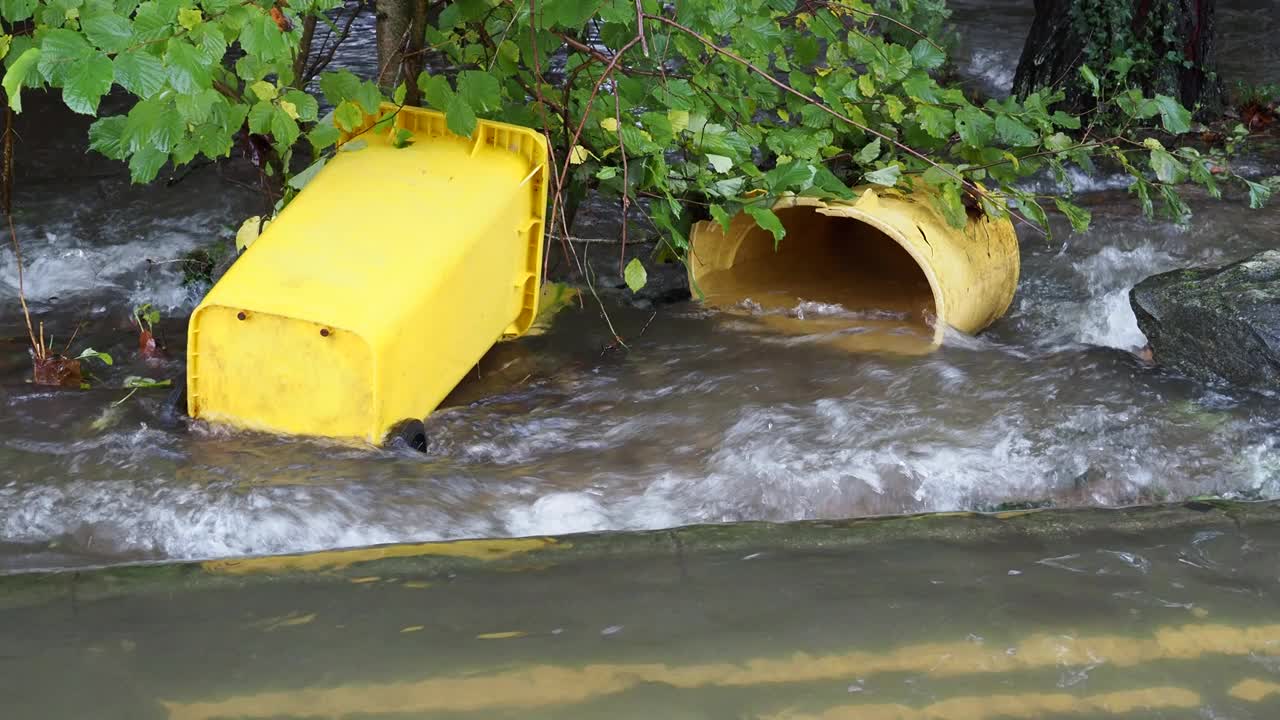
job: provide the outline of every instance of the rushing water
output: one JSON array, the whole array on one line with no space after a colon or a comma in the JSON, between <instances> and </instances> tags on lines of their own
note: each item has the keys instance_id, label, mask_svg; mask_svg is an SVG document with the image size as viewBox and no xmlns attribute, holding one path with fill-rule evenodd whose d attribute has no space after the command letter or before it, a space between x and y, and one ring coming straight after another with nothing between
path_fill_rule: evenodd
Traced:
<instances>
[{"instance_id":1,"label":"rushing water","mask_svg":"<svg viewBox=\"0 0 1280 720\"><path fill-rule=\"evenodd\" d=\"M129 307L151 301L167 314L160 330L176 359L183 353L185 317L198 297L172 260L261 210L245 179L206 166L171 184L136 189L110 160L81 156L80 125L62 121L25 127L17 208L28 263L27 292L61 343L83 321L78 342L113 352L116 367L94 366L95 390L60 393L26 386L25 332L15 311L13 258L0 256L0 569L96 564L124 559L191 558L306 550L396 541L665 527L701 521L784 520L998 506L1002 503L1125 504L1215 493L1257 497L1280 496L1280 409L1271 397L1192 382L1146 366L1130 352L1145 344L1128 304L1126 291L1146 275L1178 267L1231 260L1274 245L1280 229L1280 206L1250 212L1238 197L1219 202L1192 198L1196 216L1188 228L1142 219L1114 177L1080 185L1095 225L1085 236L1022 234L1023 277L1011 312L978 338L953 334L939 353L915 358L840 353L806 337L772 335L743 320L685 303L644 310L610 295L604 303L630 351L606 350L611 337L593 302L564 312L548 334L501 346L488 356L446 409L427 419L431 445L426 455L236 432L186 421L165 410L162 391L141 391L126 400L120 383L131 374L182 381L180 360L145 365L133 359ZM965 43L960 60L976 83L1006 84L1031 12L1018 4L956 3ZM1236 43L1276 24L1271 2L1223 8L1224 66L1241 71L1244 57L1274 60L1275 42L1253 51ZM1274 78L1273 63L1248 70L1249 78Z\"/></svg>"}]
</instances>

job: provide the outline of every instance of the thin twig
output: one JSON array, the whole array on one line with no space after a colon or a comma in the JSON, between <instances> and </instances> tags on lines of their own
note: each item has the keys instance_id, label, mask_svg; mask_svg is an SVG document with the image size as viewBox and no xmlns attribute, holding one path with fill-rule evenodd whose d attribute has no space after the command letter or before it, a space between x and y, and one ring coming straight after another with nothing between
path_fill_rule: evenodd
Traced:
<instances>
[{"instance_id":1,"label":"thin twig","mask_svg":"<svg viewBox=\"0 0 1280 720\"><path fill-rule=\"evenodd\" d=\"M551 233L555 230L555 209L561 201L563 193L563 184L554 171L556 161L554 144L547 115L547 104L541 88L545 81L542 73L537 34L537 11L536 0L530 0L530 39L533 56L535 77L534 82L535 93L548 146L548 160L551 172L548 173L553 182L553 189L552 211L543 232ZM566 229L561 239L562 248L567 261L571 256L582 273L582 267L570 245L563 238L569 234ZM549 243L544 251L543 267L544 281L550 253ZM562 119L566 127L568 126L567 102L566 98L566 109Z\"/></svg>"},{"instance_id":2,"label":"thin twig","mask_svg":"<svg viewBox=\"0 0 1280 720\"><path fill-rule=\"evenodd\" d=\"M19 298L33 351L37 353L37 359L43 359L43 355L37 343L29 309L25 296L24 265L12 213L12 189L14 181L13 164L14 113L6 95L5 100L5 114L6 118L4 131L3 146L4 211L6 216L12 246L15 256Z\"/></svg>"},{"instance_id":3,"label":"thin twig","mask_svg":"<svg viewBox=\"0 0 1280 720\"><path fill-rule=\"evenodd\" d=\"M628 164L625 144L623 138L619 95L615 91L614 96L616 131L623 172L623 190L620 201L622 213L621 244L619 258L619 275L625 275L625 258L629 220L630 193Z\"/></svg>"},{"instance_id":4,"label":"thin twig","mask_svg":"<svg viewBox=\"0 0 1280 720\"><path fill-rule=\"evenodd\" d=\"M71 347L78 335L84 324L84 320L80 320L77 324L72 335L61 353L65 355L70 351Z\"/></svg>"},{"instance_id":5,"label":"thin twig","mask_svg":"<svg viewBox=\"0 0 1280 720\"><path fill-rule=\"evenodd\" d=\"M646 58L650 57L650 53L645 35L644 24L644 14L642 4L642 0L635 0L635 4L637 23L637 35L639 39L642 52Z\"/></svg>"},{"instance_id":6,"label":"thin twig","mask_svg":"<svg viewBox=\"0 0 1280 720\"><path fill-rule=\"evenodd\" d=\"M332 30L326 37L325 43L318 54L323 56L318 58L315 64L309 67L303 78L299 83L300 87L306 85L328 66L334 58L338 48L347 38L356 19L363 11L366 4L362 2L357 4L351 15L347 19L339 37L334 42L332 46L328 46L328 41L332 34Z\"/></svg>"},{"instance_id":7,"label":"thin twig","mask_svg":"<svg viewBox=\"0 0 1280 720\"><path fill-rule=\"evenodd\" d=\"M642 337L645 333L652 322L656 317L658 311L655 310L642 328L636 337Z\"/></svg>"},{"instance_id":8,"label":"thin twig","mask_svg":"<svg viewBox=\"0 0 1280 720\"><path fill-rule=\"evenodd\" d=\"M585 104L586 109L569 144L570 152L564 160L557 185L562 188L568 175L572 157L572 148L576 146L590 114L590 109L602 85L611 75L624 54L638 43L640 38L636 36L621 47L611 60L593 87L590 95ZM555 202L552 208L552 226L554 223L559 203Z\"/></svg>"},{"instance_id":9,"label":"thin twig","mask_svg":"<svg viewBox=\"0 0 1280 720\"><path fill-rule=\"evenodd\" d=\"M16 260L19 298L33 350L36 350L38 355L37 359L42 359L36 339L28 306L25 297L24 274L23 262L12 214L7 212L6 214L11 241Z\"/></svg>"}]
</instances>

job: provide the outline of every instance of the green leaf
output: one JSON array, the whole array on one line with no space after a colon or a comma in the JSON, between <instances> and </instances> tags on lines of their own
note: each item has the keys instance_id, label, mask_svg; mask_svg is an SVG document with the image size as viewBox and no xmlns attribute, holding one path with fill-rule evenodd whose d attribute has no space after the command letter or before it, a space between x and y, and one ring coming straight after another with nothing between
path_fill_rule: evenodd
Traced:
<instances>
[{"instance_id":1,"label":"green leaf","mask_svg":"<svg viewBox=\"0 0 1280 720\"><path fill-rule=\"evenodd\" d=\"M1205 187L1208 194L1215 199L1221 199L1222 195L1216 179L1213 175L1210 163L1202 159L1195 159L1188 163L1191 177L1193 181Z\"/></svg>"},{"instance_id":2,"label":"green leaf","mask_svg":"<svg viewBox=\"0 0 1280 720\"><path fill-rule=\"evenodd\" d=\"M138 8L133 20L133 32L136 40L142 42L150 42L165 38L173 32L173 20L172 7L169 3L153 2L144 2Z\"/></svg>"},{"instance_id":3,"label":"green leaf","mask_svg":"<svg viewBox=\"0 0 1280 720\"><path fill-rule=\"evenodd\" d=\"M455 94L447 78L443 75L429 75L424 72L419 77L418 84L424 98L431 107L442 111L446 109Z\"/></svg>"},{"instance_id":4,"label":"green leaf","mask_svg":"<svg viewBox=\"0 0 1280 720\"><path fill-rule=\"evenodd\" d=\"M183 8L178 11L178 24L190 32L202 23L204 19L202 11L196 8Z\"/></svg>"},{"instance_id":5,"label":"green leaf","mask_svg":"<svg viewBox=\"0 0 1280 720\"><path fill-rule=\"evenodd\" d=\"M128 154L128 149L122 139L126 118L124 115L99 118L89 128L90 149L116 160L124 160Z\"/></svg>"},{"instance_id":6,"label":"green leaf","mask_svg":"<svg viewBox=\"0 0 1280 720\"><path fill-rule=\"evenodd\" d=\"M594 14L595 8L598 4L598 0L550 0L539 6L541 13L541 21L537 26L548 28L554 25L558 25L576 31Z\"/></svg>"},{"instance_id":7,"label":"green leaf","mask_svg":"<svg viewBox=\"0 0 1280 720\"><path fill-rule=\"evenodd\" d=\"M47 32L41 43L41 54L39 58L39 71L46 81L56 86L63 86L76 66L91 56L95 51L81 34L67 29L56 29Z\"/></svg>"},{"instance_id":8,"label":"green leaf","mask_svg":"<svg viewBox=\"0 0 1280 720\"><path fill-rule=\"evenodd\" d=\"M1080 65L1079 72L1082 78L1089 87L1094 97L1101 98L1101 91L1099 78L1087 64Z\"/></svg>"},{"instance_id":9,"label":"green leaf","mask_svg":"<svg viewBox=\"0 0 1280 720\"><path fill-rule=\"evenodd\" d=\"M362 123L364 119L364 113L357 104L352 101L343 101L336 107L334 115L334 122L338 128L348 132L352 131Z\"/></svg>"},{"instance_id":10,"label":"green leaf","mask_svg":"<svg viewBox=\"0 0 1280 720\"><path fill-rule=\"evenodd\" d=\"M1073 145L1074 141L1068 136L1063 133L1059 132L1044 138L1043 142L1046 149L1059 153L1065 151Z\"/></svg>"},{"instance_id":11,"label":"green leaf","mask_svg":"<svg viewBox=\"0 0 1280 720\"><path fill-rule=\"evenodd\" d=\"M923 180L929 185L938 186L945 183L954 182L957 174L956 168L952 165L948 163L939 163L941 164L932 165L927 168L922 175Z\"/></svg>"},{"instance_id":12,"label":"green leaf","mask_svg":"<svg viewBox=\"0 0 1280 720\"><path fill-rule=\"evenodd\" d=\"M1191 113L1176 100L1168 96L1156 94L1154 100L1159 109L1163 126L1166 131L1176 135L1190 132Z\"/></svg>"},{"instance_id":13,"label":"green leaf","mask_svg":"<svg viewBox=\"0 0 1280 720\"><path fill-rule=\"evenodd\" d=\"M876 137L856 154L855 158L860 164L868 165L874 162L881 154L881 143L880 138Z\"/></svg>"},{"instance_id":14,"label":"green leaf","mask_svg":"<svg viewBox=\"0 0 1280 720\"><path fill-rule=\"evenodd\" d=\"M174 38L169 41L165 59L171 86L179 93L191 93L211 87L211 70L201 52L191 44L180 38Z\"/></svg>"},{"instance_id":15,"label":"green leaf","mask_svg":"<svg viewBox=\"0 0 1280 720\"><path fill-rule=\"evenodd\" d=\"M284 147L291 146L298 137L300 133L297 123L283 108L275 107L271 116L270 127L272 136L277 143Z\"/></svg>"},{"instance_id":16,"label":"green leaf","mask_svg":"<svg viewBox=\"0 0 1280 720\"><path fill-rule=\"evenodd\" d=\"M733 167L733 160L726 156L714 154L708 154L706 158L716 173L724 174L730 172Z\"/></svg>"},{"instance_id":17,"label":"green leaf","mask_svg":"<svg viewBox=\"0 0 1280 720\"><path fill-rule=\"evenodd\" d=\"M1266 185L1241 178L1247 187L1249 192L1249 204L1251 209L1261 209L1269 200L1272 194L1272 188Z\"/></svg>"},{"instance_id":18,"label":"green leaf","mask_svg":"<svg viewBox=\"0 0 1280 720\"><path fill-rule=\"evenodd\" d=\"M258 134L267 134L271 132L272 117L276 109L270 102L261 101L254 104L251 108L248 115L248 123L250 132Z\"/></svg>"},{"instance_id":19,"label":"green leaf","mask_svg":"<svg viewBox=\"0 0 1280 720\"><path fill-rule=\"evenodd\" d=\"M832 197L840 199L852 199L854 195L853 191L838 177L823 165L816 165L816 170L811 188L803 193L811 196L816 195L822 197Z\"/></svg>"},{"instance_id":20,"label":"green leaf","mask_svg":"<svg viewBox=\"0 0 1280 720\"><path fill-rule=\"evenodd\" d=\"M916 116L922 128L932 137L943 140L949 138L954 131L954 119L950 110L934 106L922 105L916 108Z\"/></svg>"},{"instance_id":21,"label":"green leaf","mask_svg":"<svg viewBox=\"0 0 1280 720\"><path fill-rule=\"evenodd\" d=\"M1150 194L1151 185L1146 179L1134 171L1132 175L1135 181L1131 188L1138 196L1140 206L1143 216L1149 219L1153 216L1153 204Z\"/></svg>"},{"instance_id":22,"label":"green leaf","mask_svg":"<svg viewBox=\"0 0 1280 720\"><path fill-rule=\"evenodd\" d=\"M1047 232L1050 228L1045 211L1033 197L1029 196L1021 196L1016 199L1015 203L1025 216L1029 220L1036 224Z\"/></svg>"},{"instance_id":23,"label":"green leaf","mask_svg":"<svg viewBox=\"0 0 1280 720\"><path fill-rule=\"evenodd\" d=\"M756 221L757 226L771 233L774 239L775 248L786 235L786 231L777 215L769 208L762 205L750 205L744 208L744 212Z\"/></svg>"},{"instance_id":24,"label":"green leaf","mask_svg":"<svg viewBox=\"0 0 1280 720\"><path fill-rule=\"evenodd\" d=\"M340 133L331 115L318 121L315 127L307 134L314 152L319 152L336 144L340 137Z\"/></svg>"},{"instance_id":25,"label":"green leaf","mask_svg":"<svg viewBox=\"0 0 1280 720\"><path fill-rule=\"evenodd\" d=\"M1037 144L1039 140L1038 135L1031 130L1019 120L1009 115L999 114L995 121L995 130L1001 141L1008 145L1018 147L1032 146Z\"/></svg>"},{"instance_id":26,"label":"green leaf","mask_svg":"<svg viewBox=\"0 0 1280 720\"><path fill-rule=\"evenodd\" d=\"M498 80L493 75L482 71L468 70L460 73L457 80L457 93L463 97L472 108L484 112L494 112L502 107L501 89Z\"/></svg>"},{"instance_id":27,"label":"green leaf","mask_svg":"<svg viewBox=\"0 0 1280 720\"><path fill-rule=\"evenodd\" d=\"M939 102L938 86L932 78L922 71L915 70L902 82L902 90L917 103L935 103Z\"/></svg>"},{"instance_id":28,"label":"green leaf","mask_svg":"<svg viewBox=\"0 0 1280 720\"><path fill-rule=\"evenodd\" d=\"M597 171L595 177L599 180L610 180L614 178L618 175L618 168L614 166L606 166Z\"/></svg>"},{"instance_id":29,"label":"green leaf","mask_svg":"<svg viewBox=\"0 0 1280 720\"><path fill-rule=\"evenodd\" d=\"M76 360L95 359L100 361L109 366L113 365L113 359L108 353L97 351L90 347L85 350L73 359Z\"/></svg>"},{"instance_id":30,"label":"green leaf","mask_svg":"<svg viewBox=\"0 0 1280 720\"><path fill-rule=\"evenodd\" d=\"M262 101L270 101L275 99L278 95L278 90L274 84L264 80L259 80L249 85L249 89Z\"/></svg>"},{"instance_id":31,"label":"green leaf","mask_svg":"<svg viewBox=\"0 0 1280 720\"><path fill-rule=\"evenodd\" d=\"M1187 168L1170 153L1162 149L1152 149L1150 157L1150 165L1159 180L1164 183L1179 183L1187 178Z\"/></svg>"},{"instance_id":32,"label":"green leaf","mask_svg":"<svg viewBox=\"0 0 1280 720\"><path fill-rule=\"evenodd\" d=\"M646 270L638 258L633 258L626 266L624 272L624 279L629 289L634 293L638 293L647 284L647 274Z\"/></svg>"},{"instance_id":33,"label":"green leaf","mask_svg":"<svg viewBox=\"0 0 1280 720\"><path fill-rule=\"evenodd\" d=\"M63 99L65 104L75 112L88 115L96 115L101 98L110 91L113 82L114 72L112 61L105 55L95 52L92 56L76 63L66 77L63 86Z\"/></svg>"},{"instance_id":34,"label":"green leaf","mask_svg":"<svg viewBox=\"0 0 1280 720\"><path fill-rule=\"evenodd\" d=\"M392 146L398 149L403 149L413 144L413 134L410 130L403 128L397 128L392 139Z\"/></svg>"},{"instance_id":35,"label":"green leaf","mask_svg":"<svg viewBox=\"0 0 1280 720\"><path fill-rule=\"evenodd\" d=\"M37 68L41 54L40 47L31 47L24 51L13 64L8 67L0 84L4 89L9 102L15 113L22 113L21 92L22 87L29 87L39 79Z\"/></svg>"},{"instance_id":36,"label":"green leaf","mask_svg":"<svg viewBox=\"0 0 1280 720\"><path fill-rule=\"evenodd\" d=\"M879 77L886 82L898 82L906 77L915 62L913 54L904 47L896 44L891 44L883 48L884 55L882 61L873 65Z\"/></svg>"},{"instance_id":37,"label":"green leaf","mask_svg":"<svg viewBox=\"0 0 1280 720\"><path fill-rule=\"evenodd\" d=\"M868 182L883 186L892 187L896 185L902 174L902 168L897 164L893 164L864 175L864 179Z\"/></svg>"},{"instance_id":38,"label":"green leaf","mask_svg":"<svg viewBox=\"0 0 1280 720\"><path fill-rule=\"evenodd\" d=\"M94 10L83 15L81 19L81 28L88 40L101 50L110 53L116 53L130 46L133 35L132 25L127 19L108 10Z\"/></svg>"},{"instance_id":39,"label":"green leaf","mask_svg":"<svg viewBox=\"0 0 1280 720\"><path fill-rule=\"evenodd\" d=\"M986 148L995 136L995 123L989 115L979 109L969 106L956 111L955 116L956 129L963 143L974 148Z\"/></svg>"},{"instance_id":40,"label":"green leaf","mask_svg":"<svg viewBox=\"0 0 1280 720\"><path fill-rule=\"evenodd\" d=\"M915 43L910 52L914 65L925 70L931 70L940 67L946 60L946 55L928 41L922 38Z\"/></svg>"},{"instance_id":41,"label":"green leaf","mask_svg":"<svg viewBox=\"0 0 1280 720\"><path fill-rule=\"evenodd\" d=\"M266 62L272 62L289 59L291 53L287 39L270 16L255 5L250 5L258 14L247 22L241 29L239 41L245 52Z\"/></svg>"},{"instance_id":42,"label":"green leaf","mask_svg":"<svg viewBox=\"0 0 1280 720\"><path fill-rule=\"evenodd\" d=\"M393 102L397 105L404 105L407 95L407 85L402 81L395 89L392 96Z\"/></svg>"},{"instance_id":43,"label":"green leaf","mask_svg":"<svg viewBox=\"0 0 1280 720\"><path fill-rule=\"evenodd\" d=\"M767 172L764 177L765 186L771 194L776 194L786 191L800 192L812 186L815 170L810 163L800 160L796 160L775 168Z\"/></svg>"},{"instance_id":44,"label":"green leaf","mask_svg":"<svg viewBox=\"0 0 1280 720\"><path fill-rule=\"evenodd\" d=\"M935 195L935 206L939 209L950 226L957 229L962 229L966 227L968 219L958 184L954 182L948 182L939 186L941 192Z\"/></svg>"},{"instance_id":45,"label":"green leaf","mask_svg":"<svg viewBox=\"0 0 1280 720\"><path fill-rule=\"evenodd\" d=\"M176 112L171 102L167 102L161 95L139 102L129 111L122 138L128 144L130 153L136 153L149 147L164 153L170 152L184 132L184 125L180 114Z\"/></svg>"},{"instance_id":46,"label":"green leaf","mask_svg":"<svg viewBox=\"0 0 1280 720\"><path fill-rule=\"evenodd\" d=\"M173 384L170 379L160 380L138 376L129 376L123 381L122 386L125 389L144 389L169 387Z\"/></svg>"},{"instance_id":47,"label":"green leaf","mask_svg":"<svg viewBox=\"0 0 1280 720\"><path fill-rule=\"evenodd\" d=\"M0 0L0 17L9 23L10 26L18 22L24 21L31 17L39 5L39 0Z\"/></svg>"},{"instance_id":48,"label":"green leaf","mask_svg":"<svg viewBox=\"0 0 1280 720\"><path fill-rule=\"evenodd\" d=\"M302 190L319 172L326 164L327 158L322 157L314 162L302 171L291 177L288 182L288 185L296 190Z\"/></svg>"},{"instance_id":49,"label":"green leaf","mask_svg":"<svg viewBox=\"0 0 1280 720\"><path fill-rule=\"evenodd\" d=\"M298 120L304 122L312 122L316 120L318 115L318 103L315 97L308 93L293 89L285 91L283 95L284 100L293 104L298 115Z\"/></svg>"},{"instance_id":50,"label":"green leaf","mask_svg":"<svg viewBox=\"0 0 1280 720\"><path fill-rule=\"evenodd\" d=\"M367 115L376 115L380 108L383 98L381 92L376 84L366 81L361 82L354 95L350 98L358 103Z\"/></svg>"},{"instance_id":51,"label":"green leaf","mask_svg":"<svg viewBox=\"0 0 1280 720\"><path fill-rule=\"evenodd\" d=\"M454 95L450 100L445 109L446 123L450 131L457 135L464 137L470 137L477 124L477 119L473 110L461 95Z\"/></svg>"},{"instance_id":52,"label":"green leaf","mask_svg":"<svg viewBox=\"0 0 1280 720\"><path fill-rule=\"evenodd\" d=\"M720 226L725 233L729 232L730 225L732 221L732 217L720 204L712 204L710 207L710 213L712 217Z\"/></svg>"},{"instance_id":53,"label":"green leaf","mask_svg":"<svg viewBox=\"0 0 1280 720\"><path fill-rule=\"evenodd\" d=\"M131 156L129 162L131 181L136 184L141 184L149 182L155 178L161 168L169 158L168 153L151 148L144 148Z\"/></svg>"},{"instance_id":54,"label":"green leaf","mask_svg":"<svg viewBox=\"0 0 1280 720\"><path fill-rule=\"evenodd\" d=\"M337 72L323 73L320 77L319 84L322 92L330 104L336 106L344 100L352 99L359 90L361 82L358 78L348 70L344 69Z\"/></svg>"},{"instance_id":55,"label":"green leaf","mask_svg":"<svg viewBox=\"0 0 1280 720\"><path fill-rule=\"evenodd\" d=\"M1192 214L1190 209L1181 198L1175 188L1169 185L1161 185L1159 188L1165 207L1165 209L1171 219L1179 225L1185 225L1189 220Z\"/></svg>"},{"instance_id":56,"label":"green leaf","mask_svg":"<svg viewBox=\"0 0 1280 720\"><path fill-rule=\"evenodd\" d=\"M1055 198L1054 202L1059 211L1063 213L1068 219L1075 233L1083 233L1087 231L1091 222L1091 212L1060 198Z\"/></svg>"},{"instance_id":57,"label":"green leaf","mask_svg":"<svg viewBox=\"0 0 1280 720\"><path fill-rule=\"evenodd\" d=\"M153 96L165 86L166 76L165 68L161 60L143 50L135 50L117 55L114 61L114 80L130 92L144 99Z\"/></svg>"},{"instance_id":58,"label":"green leaf","mask_svg":"<svg viewBox=\"0 0 1280 720\"><path fill-rule=\"evenodd\" d=\"M1106 69L1115 76L1117 81L1123 81L1136 62L1134 58L1119 53L1115 58L1108 63Z\"/></svg>"}]
</instances>

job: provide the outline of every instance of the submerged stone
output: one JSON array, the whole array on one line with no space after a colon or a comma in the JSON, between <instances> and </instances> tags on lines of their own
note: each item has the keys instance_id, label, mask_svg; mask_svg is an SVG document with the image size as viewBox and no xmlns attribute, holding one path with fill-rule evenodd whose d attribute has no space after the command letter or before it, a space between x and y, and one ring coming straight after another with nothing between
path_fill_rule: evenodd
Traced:
<instances>
[{"instance_id":1,"label":"submerged stone","mask_svg":"<svg viewBox=\"0 0 1280 720\"><path fill-rule=\"evenodd\" d=\"M1280 388L1280 250L1270 250L1222 267L1184 269L1152 276L1138 284L1129 295L1140 328L1149 340L1155 362L1191 377L1209 381L1222 381L1258 389Z\"/></svg>"}]
</instances>

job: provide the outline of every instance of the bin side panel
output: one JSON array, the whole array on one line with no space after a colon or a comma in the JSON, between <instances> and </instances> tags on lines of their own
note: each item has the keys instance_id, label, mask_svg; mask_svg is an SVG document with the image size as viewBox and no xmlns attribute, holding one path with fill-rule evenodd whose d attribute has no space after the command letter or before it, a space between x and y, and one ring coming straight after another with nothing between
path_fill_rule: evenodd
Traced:
<instances>
[{"instance_id":1,"label":"bin side panel","mask_svg":"<svg viewBox=\"0 0 1280 720\"><path fill-rule=\"evenodd\" d=\"M520 311L524 273L512 271L523 264L527 249L528 199L521 193L504 205L493 207L493 222L467 239L454 267L436 275L429 292L414 296L411 313L405 320L405 331L395 336L379 353L379 395L382 400L380 422L382 433L401 420L421 418L433 411L502 335Z\"/></svg>"},{"instance_id":2,"label":"bin side panel","mask_svg":"<svg viewBox=\"0 0 1280 720\"><path fill-rule=\"evenodd\" d=\"M257 430L372 440L376 404L373 360L369 346L363 337L347 330L261 312L215 305L203 307L191 320L194 349L189 366L189 404L191 416Z\"/></svg>"}]
</instances>

